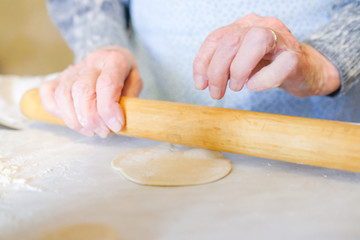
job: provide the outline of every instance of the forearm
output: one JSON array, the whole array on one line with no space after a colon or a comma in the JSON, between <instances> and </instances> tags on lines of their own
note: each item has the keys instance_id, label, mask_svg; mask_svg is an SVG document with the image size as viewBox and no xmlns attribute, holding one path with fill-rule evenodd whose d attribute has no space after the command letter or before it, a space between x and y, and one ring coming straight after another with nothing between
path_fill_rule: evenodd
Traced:
<instances>
[{"instance_id":1,"label":"forearm","mask_svg":"<svg viewBox=\"0 0 360 240\"><path fill-rule=\"evenodd\" d=\"M53 21L70 47L73 51L75 55L75 62L77 62L84 58L86 54L90 52L105 46L121 46L128 47L128 42L126 28L125 10L123 4L117 0L103 0L99 1L93 0L47 0L48 10Z\"/></svg>"},{"instance_id":2,"label":"forearm","mask_svg":"<svg viewBox=\"0 0 360 240\"><path fill-rule=\"evenodd\" d=\"M330 61L337 68L341 82L341 86L338 92L339 96L347 92L352 86L360 81L360 66L359 62L360 56L360 0L354 1L338 1L334 6L334 14L331 21L319 31L307 38L304 42L314 48Z\"/></svg>"}]
</instances>

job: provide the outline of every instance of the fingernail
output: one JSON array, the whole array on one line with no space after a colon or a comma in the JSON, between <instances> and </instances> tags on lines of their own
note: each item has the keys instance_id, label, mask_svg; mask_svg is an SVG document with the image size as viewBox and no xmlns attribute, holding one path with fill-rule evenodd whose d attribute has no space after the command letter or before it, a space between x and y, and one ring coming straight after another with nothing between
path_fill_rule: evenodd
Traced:
<instances>
[{"instance_id":1,"label":"fingernail","mask_svg":"<svg viewBox=\"0 0 360 240\"><path fill-rule=\"evenodd\" d=\"M83 128L78 131L84 135L89 137L94 136L94 133L93 132L88 130L88 129Z\"/></svg>"},{"instance_id":2,"label":"fingernail","mask_svg":"<svg viewBox=\"0 0 360 240\"><path fill-rule=\"evenodd\" d=\"M85 127L89 124L88 123L87 119L81 116L78 116L78 120L80 124L84 127Z\"/></svg>"},{"instance_id":3,"label":"fingernail","mask_svg":"<svg viewBox=\"0 0 360 240\"><path fill-rule=\"evenodd\" d=\"M195 86L198 90L202 90L204 87L205 83L204 78L200 75L195 75L194 78Z\"/></svg>"},{"instance_id":4,"label":"fingernail","mask_svg":"<svg viewBox=\"0 0 360 240\"><path fill-rule=\"evenodd\" d=\"M247 80L246 85L247 88L252 91L258 91L258 87L257 83L256 78L252 77L252 78Z\"/></svg>"},{"instance_id":5,"label":"fingernail","mask_svg":"<svg viewBox=\"0 0 360 240\"><path fill-rule=\"evenodd\" d=\"M109 130L102 128L96 128L95 131L95 133L101 137L102 138L106 138L109 134L110 133Z\"/></svg>"},{"instance_id":6,"label":"fingernail","mask_svg":"<svg viewBox=\"0 0 360 240\"><path fill-rule=\"evenodd\" d=\"M111 118L108 122L108 124L111 130L116 133L117 132L119 132L121 130L122 126L121 122L115 117Z\"/></svg>"},{"instance_id":7,"label":"fingernail","mask_svg":"<svg viewBox=\"0 0 360 240\"><path fill-rule=\"evenodd\" d=\"M235 91L239 91L243 88L243 84L238 81L234 80L235 79L230 78L229 82L229 86L231 90Z\"/></svg>"},{"instance_id":8,"label":"fingernail","mask_svg":"<svg viewBox=\"0 0 360 240\"><path fill-rule=\"evenodd\" d=\"M211 86L210 90L210 94L213 99L220 99L221 97L221 89L217 87L213 86Z\"/></svg>"}]
</instances>

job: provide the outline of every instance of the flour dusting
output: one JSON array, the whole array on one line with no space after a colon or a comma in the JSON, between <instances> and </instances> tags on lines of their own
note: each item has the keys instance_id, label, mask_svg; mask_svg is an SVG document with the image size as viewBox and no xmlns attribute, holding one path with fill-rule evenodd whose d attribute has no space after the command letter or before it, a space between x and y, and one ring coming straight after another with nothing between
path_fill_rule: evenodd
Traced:
<instances>
[{"instance_id":1,"label":"flour dusting","mask_svg":"<svg viewBox=\"0 0 360 240\"><path fill-rule=\"evenodd\" d=\"M67 140L66 138L60 137L53 141L48 141L49 137L53 137L51 133L28 129L19 131L9 130L1 130L0 134L4 137L0 139L0 195L14 191L46 191L39 184L39 180L47 177L53 175L53 173L62 174L66 178L67 165L60 160L55 158L59 152L69 152L68 148L72 148L72 142Z\"/></svg>"},{"instance_id":2,"label":"flour dusting","mask_svg":"<svg viewBox=\"0 0 360 240\"><path fill-rule=\"evenodd\" d=\"M0 186L3 190L11 188L13 190L28 190L41 191L41 189L37 187L31 186L31 182L33 178L29 177L22 176L22 167L19 165L15 164L10 161L6 159L0 159Z\"/></svg>"}]
</instances>

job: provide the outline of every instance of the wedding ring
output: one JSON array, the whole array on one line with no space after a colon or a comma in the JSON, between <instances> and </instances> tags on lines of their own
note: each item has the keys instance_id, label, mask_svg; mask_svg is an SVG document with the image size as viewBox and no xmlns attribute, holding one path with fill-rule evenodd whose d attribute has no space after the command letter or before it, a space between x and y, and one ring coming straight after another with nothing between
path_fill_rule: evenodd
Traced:
<instances>
[{"instance_id":1,"label":"wedding ring","mask_svg":"<svg viewBox=\"0 0 360 240\"><path fill-rule=\"evenodd\" d=\"M277 45L278 37L275 31L271 29L268 30L273 34L273 37L274 39L273 44L271 50L271 51L275 49Z\"/></svg>"}]
</instances>

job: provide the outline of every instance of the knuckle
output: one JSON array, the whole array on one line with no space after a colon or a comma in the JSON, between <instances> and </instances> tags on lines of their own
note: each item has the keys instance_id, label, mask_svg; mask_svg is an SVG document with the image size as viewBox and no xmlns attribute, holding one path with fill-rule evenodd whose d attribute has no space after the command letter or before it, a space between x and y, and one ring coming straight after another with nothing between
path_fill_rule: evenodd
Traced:
<instances>
[{"instance_id":1,"label":"knuckle","mask_svg":"<svg viewBox=\"0 0 360 240\"><path fill-rule=\"evenodd\" d=\"M48 81L50 82L44 82L39 88L40 93L41 95L45 95L45 94L50 92L54 85L54 82L52 81Z\"/></svg>"},{"instance_id":2,"label":"knuckle","mask_svg":"<svg viewBox=\"0 0 360 240\"><path fill-rule=\"evenodd\" d=\"M127 67L129 64L128 58L121 52L115 51L110 51L112 52L108 52L106 59L108 61L110 61L118 65L123 67Z\"/></svg>"},{"instance_id":3,"label":"knuckle","mask_svg":"<svg viewBox=\"0 0 360 240\"><path fill-rule=\"evenodd\" d=\"M261 18L261 16L257 14L253 13L251 13L246 15L242 18L250 20L251 19L256 19Z\"/></svg>"},{"instance_id":4,"label":"knuckle","mask_svg":"<svg viewBox=\"0 0 360 240\"><path fill-rule=\"evenodd\" d=\"M273 34L268 30L264 28L254 27L255 28L251 28L248 33L248 37L252 39L252 42L257 45L263 45L273 41Z\"/></svg>"},{"instance_id":5,"label":"knuckle","mask_svg":"<svg viewBox=\"0 0 360 240\"><path fill-rule=\"evenodd\" d=\"M275 27L273 28L289 31L285 24L278 18L274 17L270 16L272 17L266 17L265 20L267 25L271 27Z\"/></svg>"},{"instance_id":6,"label":"knuckle","mask_svg":"<svg viewBox=\"0 0 360 240\"><path fill-rule=\"evenodd\" d=\"M121 92L124 86L124 82L114 76L108 75L103 75L105 76L101 76L98 81L96 87L96 91L99 92L103 93L106 92L111 95L111 93L117 92Z\"/></svg>"},{"instance_id":7,"label":"knuckle","mask_svg":"<svg viewBox=\"0 0 360 240\"><path fill-rule=\"evenodd\" d=\"M93 58L97 56L99 54L96 52L89 52L91 53L87 53L83 59L82 62L85 64Z\"/></svg>"},{"instance_id":8,"label":"knuckle","mask_svg":"<svg viewBox=\"0 0 360 240\"><path fill-rule=\"evenodd\" d=\"M206 40L206 41L210 42L214 42L217 43L221 40L223 36L223 33L224 29L222 28L220 28L216 30L209 34Z\"/></svg>"},{"instance_id":9,"label":"knuckle","mask_svg":"<svg viewBox=\"0 0 360 240\"><path fill-rule=\"evenodd\" d=\"M85 66L96 66L100 63L104 61L104 60L107 56L108 52L107 52L103 50L97 50L92 52L91 52L86 55L85 58L78 64L81 64Z\"/></svg>"},{"instance_id":10,"label":"knuckle","mask_svg":"<svg viewBox=\"0 0 360 240\"><path fill-rule=\"evenodd\" d=\"M71 72L75 70L75 65L72 64L68 66L65 70L66 71L71 71Z\"/></svg>"},{"instance_id":11,"label":"knuckle","mask_svg":"<svg viewBox=\"0 0 360 240\"><path fill-rule=\"evenodd\" d=\"M115 79L109 75L107 74L102 74L102 75L98 80L97 84L101 90L101 88L114 88L116 84L115 83L116 79Z\"/></svg>"},{"instance_id":12,"label":"knuckle","mask_svg":"<svg viewBox=\"0 0 360 240\"><path fill-rule=\"evenodd\" d=\"M55 99L62 100L66 98L64 97L66 97L68 93L64 87L62 86L58 86L55 90L54 94L55 98Z\"/></svg>"},{"instance_id":13,"label":"knuckle","mask_svg":"<svg viewBox=\"0 0 360 240\"><path fill-rule=\"evenodd\" d=\"M275 25L282 24L282 21L279 19L275 17L271 16L270 17L266 17L266 21L271 25Z\"/></svg>"},{"instance_id":14,"label":"knuckle","mask_svg":"<svg viewBox=\"0 0 360 240\"><path fill-rule=\"evenodd\" d=\"M103 55L104 53L105 52L101 49L97 50L87 53L84 59L84 61L88 60L89 59L98 57Z\"/></svg>"},{"instance_id":15,"label":"knuckle","mask_svg":"<svg viewBox=\"0 0 360 240\"><path fill-rule=\"evenodd\" d=\"M238 34L232 32L226 33L223 37L221 43L229 47L236 47L238 45L240 38L240 36Z\"/></svg>"},{"instance_id":16,"label":"knuckle","mask_svg":"<svg viewBox=\"0 0 360 240\"><path fill-rule=\"evenodd\" d=\"M72 89L71 87L73 97L78 98L85 99L83 100L95 99L96 97L96 91L90 86L80 81L76 81L72 86Z\"/></svg>"},{"instance_id":17,"label":"knuckle","mask_svg":"<svg viewBox=\"0 0 360 240\"><path fill-rule=\"evenodd\" d=\"M69 65L60 73L59 78L61 78L67 75L69 75L70 72L71 74L74 70L74 65Z\"/></svg>"}]
</instances>

